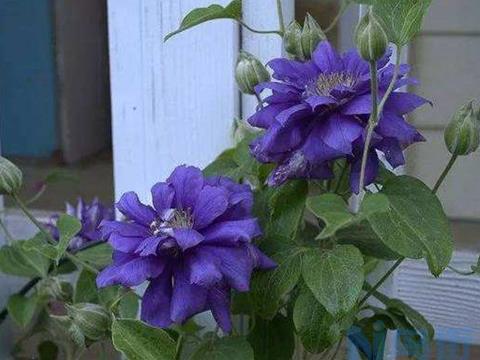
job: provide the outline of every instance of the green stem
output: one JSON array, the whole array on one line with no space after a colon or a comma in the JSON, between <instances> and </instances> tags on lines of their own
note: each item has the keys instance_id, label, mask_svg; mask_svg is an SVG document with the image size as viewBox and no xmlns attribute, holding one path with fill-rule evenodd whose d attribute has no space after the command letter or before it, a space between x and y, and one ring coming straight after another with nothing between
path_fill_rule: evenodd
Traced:
<instances>
[{"instance_id":1,"label":"green stem","mask_svg":"<svg viewBox=\"0 0 480 360\"><path fill-rule=\"evenodd\" d=\"M285 33L285 22L283 13L282 0L277 0L277 10L279 21L279 26L280 28L279 33L283 38L283 36Z\"/></svg>"},{"instance_id":2,"label":"green stem","mask_svg":"<svg viewBox=\"0 0 480 360\"><path fill-rule=\"evenodd\" d=\"M3 221L0 218L0 227L3 231L6 237L7 243L8 244L12 244L14 241L14 239L12 235Z\"/></svg>"},{"instance_id":3,"label":"green stem","mask_svg":"<svg viewBox=\"0 0 480 360\"><path fill-rule=\"evenodd\" d=\"M57 242L52 236L38 220L34 217L26 206L23 202L18 196L17 194L13 194L12 196L18 206L22 211L25 214L52 245L57 245ZM74 255L66 251L64 256L73 262L81 265L93 273L98 274L98 270L81 260Z\"/></svg>"},{"instance_id":4,"label":"green stem","mask_svg":"<svg viewBox=\"0 0 480 360\"><path fill-rule=\"evenodd\" d=\"M37 201L44 193L46 191L47 187L46 185L43 185L39 191L33 196L30 199L26 201L26 205L29 206L33 203Z\"/></svg>"},{"instance_id":5,"label":"green stem","mask_svg":"<svg viewBox=\"0 0 480 360\"><path fill-rule=\"evenodd\" d=\"M432 191L435 195L443 182L445 178L448 174L458 157L457 155L452 155L452 156L435 184L433 189Z\"/></svg>"},{"instance_id":6,"label":"green stem","mask_svg":"<svg viewBox=\"0 0 480 360\"><path fill-rule=\"evenodd\" d=\"M378 112L377 116L379 120L380 119L386 102L393 91L399 74L400 65L401 59L402 47L397 47L395 64L392 79L387 90L382 99L378 107Z\"/></svg>"},{"instance_id":7,"label":"green stem","mask_svg":"<svg viewBox=\"0 0 480 360\"><path fill-rule=\"evenodd\" d=\"M404 258L398 259L395 263L384 275L367 293L361 300L358 305L359 308L366 302L371 295L377 291L380 287L390 276L401 264L404 260Z\"/></svg>"},{"instance_id":8,"label":"green stem","mask_svg":"<svg viewBox=\"0 0 480 360\"><path fill-rule=\"evenodd\" d=\"M177 342L176 347L176 351L175 360L180 360L181 353L183 348L184 340L184 336L185 335L181 334L178 339Z\"/></svg>"},{"instance_id":9,"label":"green stem","mask_svg":"<svg viewBox=\"0 0 480 360\"><path fill-rule=\"evenodd\" d=\"M338 12L332 21L324 31L324 33L327 33L331 31L336 25L343 15L347 9L350 3L350 1L344 1L341 6Z\"/></svg>"},{"instance_id":10,"label":"green stem","mask_svg":"<svg viewBox=\"0 0 480 360\"><path fill-rule=\"evenodd\" d=\"M330 360L335 360L340 350L342 344L343 338L343 336L339 341L332 356L331 355Z\"/></svg>"},{"instance_id":11,"label":"green stem","mask_svg":"<svg viewBox=\"0 0 480 360\"><path fill-rule=\"evenodd\" d=\"M360 201L362 197L365 180L365 174L370 145L375 127L377 125L378 117L378 87L377 68L376 61L372 61L368 64L370 65L371 83L372 109L368 124L367 132L362 158L360 176L359 183L359 187ZM357 205L357 213L359 207Z\"/></svg>"},{"instance_id":12,"label":"green stem","mask_svg":"<svg viewBox=\"0 0 480 360\"><path fill-rule=\"evenodd\" d=\"M276 30L261 30L255 29L250 26L243 21L242 20L238 20L239 24L251 32L259 34L275 34L281 36L282 36L282 33L280 31Z\"/></svg>"}]
</instances>

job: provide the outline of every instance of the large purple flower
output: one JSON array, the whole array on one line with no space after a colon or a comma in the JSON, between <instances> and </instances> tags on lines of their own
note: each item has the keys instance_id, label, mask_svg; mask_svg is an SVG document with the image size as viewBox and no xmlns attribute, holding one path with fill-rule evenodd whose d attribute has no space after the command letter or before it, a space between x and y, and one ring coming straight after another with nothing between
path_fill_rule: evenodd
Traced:
<instances>
[{"instance_id":1,"label":"large purple flower","mask_svg":"<svg viewBox=\"0 0 480 360\"><path fill-rule=\"evenodd\" d=\"M197 313L210 310L220 327L228 333L231 329L230 310L230 288L248 292L251 274L255 268L268 269L276 265L250 242L261 234L257 220L252 217L253 196L250 188L222 177L204 178L201 171L194 167L181 166L176 168L167 181L156 184L152 189L153 207L141 203L134 192L125 193L116 206L127 218L128 222L108 221L102 223L102 230L114 249L113 264L101 272L97 279L97 286L102 287L118 284L128 287L137 286L148 280L150 284L143 296L141 318L154 326L167 327L173 322L181 323Z\"/></svg>"},{"instance_id":2,"label":"large purple flower","mask_svg":"<svg viewBox=\"0 0 480 360\"><path fill-rule=\"evenodd\" d=\"M266 106L256 112L248 121L253 126L265 129L265 133L254 141L251 146L252 154L262 163L274 163L278 165L270 175L268 181L270 185L279 185L291 178L306 178L327 179L332 177L331 161L340 158L347 158L352 165L351 180L352 190L358 191L359 175L367 123L371 110L370 73L368 63L360 58L356 50L352 50L342 55L338 54L328 41L324 41L319 44L312 57L312 61L300 62L281 58L270 61L268 65L272 68L275 81L259 84L256 89L258 94L267 89L271 90L271 95L264 99ZM402 92L396 92L389 97L378 125L375 130L366 170L366 186L375 179L378 169L378 150L384 153L387 160L394 168L405 163L402 151L412 143L424 140L414 127L405 121L404 116L428 101L413 94ZM393 65L387 65L391 54L390 52L377 63L380 96L385 93L393 77ZM406 76L409 70L408 65L401 65L395 89L416 82Z\"/></svg>"},{"instance_id":3,"label":"large purple flower","mask_svg":"<svg viewBox=\"0 0 480 360\"><path fill-rule=\"evenodd\" d=\"M99 228L100 223L104 220L114 220L114 211L112 207L105 207L96 197L91 203L87 203L81 198L79 198L76 207L67 202L66 205L66 213L71 216L75 217L80 221L82 226L80 232L70 241L69 248L71 250L76 250L82 247L86 244L93 241L98 241L103 239L102 234ZM59 234L56 224L60 215L55 215L50 218L48 223L44 224L47 229L58 242Z\"/></svg>"}]
</instances>

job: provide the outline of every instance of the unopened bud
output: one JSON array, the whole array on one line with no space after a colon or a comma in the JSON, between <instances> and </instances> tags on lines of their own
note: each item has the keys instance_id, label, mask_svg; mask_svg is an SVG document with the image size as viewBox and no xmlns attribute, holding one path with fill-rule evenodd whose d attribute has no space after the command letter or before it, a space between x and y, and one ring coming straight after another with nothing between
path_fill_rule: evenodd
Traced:
<instances>
[{"instance_id":1,"label":"unopened bud","mask_svg":"<svg viewBox=\"0 0 480 360\"><path fill-rule=\"evenodd\" d=\"M355 42L361 56L365 61L377 61L385 54L388 44L388 38L385 31L371 10L360 20L355 31Z\"/></svg>"},{"instance_id":2,"label":"unopened bud","mask_svg":"<svg viewBox=\"0 0 480 360\"><path fill-rule=\"evenodd\" d=\"M302 61L306 61L311 59L313 53L320 42L326 39L326 36L318 23L308 12L304 22L303 29L297 21L293 21L286 29L284 37L284 44L285 50L291 58Z\"/></svg>"},{"instance_id":3,"label":"unopened bud","mask_svg":"<svg viewBox=\"0 0 480 360\"><path fill-rule=\"evenodd\" d=\"M243 93L252 95L255 94L255 86L261 83L266 82L270 80L270 74L262 63L256 57L245 51L241 51L238 58L236 69L235 76L238 86Z\"/></svg>"},{"instance_id":4,"label":"unopened bud","mask_svg":"<svg viewBox=\"0 0 480 360\"><path fill-rule=\"evenodd\" d=\"M74 324L79 328L85 337L91 340L99 340L105 336L110 327L111 319L109 312L103 307L97 304L83 303L72 305L66 305L67 311Z\"/></svg>"},{"instance_id":5,"label":"unopened bud","mask_svg":"<svg viewBox=\"0 0 480 360\"><path fill-rule=\"evenodd\" d=\"M22 185L22 173L18 167L8 160L0 156L0 194L5 194L12 195L18 192Z\"/></svg>"},{"instance_id":6,"label":"unopened bud","mask_svg":"<svg viewBox=\"0 0 480 360\"><path fill-rule=\"evenodd\" d=\"M480 125L479 112L474 107L472 100L458 109L445 131L444 136L445 142L449 152L453 155L461 156L470 154L478 149L480 142Z\"/></svg>"}]
</instances>

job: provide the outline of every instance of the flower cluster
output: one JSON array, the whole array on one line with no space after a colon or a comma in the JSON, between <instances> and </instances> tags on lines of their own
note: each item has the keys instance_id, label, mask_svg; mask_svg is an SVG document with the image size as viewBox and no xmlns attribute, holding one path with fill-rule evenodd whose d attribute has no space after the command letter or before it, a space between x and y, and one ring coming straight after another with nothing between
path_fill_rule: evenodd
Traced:
<instances>
[{"instance_id":1,"label":"flower cluster","mask_svg":"<svg viewBox=\"0 0 480 360\"><path fill-rule=\"evenodd\" d=\"M181 323L197 313L210 310L220 327L226 332L231 331L230 306L230 290L248 291L251 274L255 268L264 269L274 268L275 264L250 242L262 233L257 220L252 217L253 195L248 186L238 184L227 178L222 177L204 178L201 171L194 167L181 166L176 168L167 181L156 184L152 189L153 207L141 203L134 192L123 194L116 207L128 218L126 222L104 221L100 227L114 249L113 264L101 272L97 279L97 286L104 287L118 284L128 287L134 287L148 280L150 284L143 295L141 318L152 325L167 328L172 322Z\"/></svg>"},{"instance_id":2,"label":"flower cluster","mask_svg":"<svg viewBox=\"0 0 480 360\"><path fill-rule=\"evenodd\" d=\"M352 50L342 55L338 54L328 41L323 41L317 47L312 56L312 60L302 62L281 58L270 61L268 65L273 71L273 78L277 80L259 84L256 88L258 94L269 88L272 94L264 99L265 106L259 110L248 120L251 125L265 130L264 134L256 139L251 145L252 154L258 161L277 165L268 178L269 185L279 185L292 178L328 179L332 177L331 162L336 159L345 158L352 165L350 183L353 191L358 192L361 161L365 140L367 123L371 112L371 93L369 65L358 54L356 50ZM403 150L413 143L425 140L414 127L405 121L404 116L428 101L420 97L404 92L393 92L388 99L374 133L367 162L365 184L370 184L376 177L379 165L378 151L384 154L387 162L394 168L404 164ZM378 72L379 96L383 96L394 76L394 66L388 63L391 51L377 62ZM417 83L414 79L406 77L409 70L408 65L401 65L394 90L406 85Z\"/></svg>"},{"instance_id":3,"label":"flower cluster","mask_svg":"<svg viewBox=\"0 0 480 360\"><path fill-rule=\"evenodd\" d=\"M81 198L79 198L75 207L67 202L66 205L66 214L77 218L80 222L82 227L78 234L70 241L69 248L71 250L76 250L81 248L90 242L102 240L103 238L99 226L103 220L114 220L114 211L112 207L105 207L96 197L91 203L87 203ZM56 225L59 215L55 215L50 218L49 222L44 224L47 229L55 240L59 241L59 232Z\"/></svg>"}]
</instances>

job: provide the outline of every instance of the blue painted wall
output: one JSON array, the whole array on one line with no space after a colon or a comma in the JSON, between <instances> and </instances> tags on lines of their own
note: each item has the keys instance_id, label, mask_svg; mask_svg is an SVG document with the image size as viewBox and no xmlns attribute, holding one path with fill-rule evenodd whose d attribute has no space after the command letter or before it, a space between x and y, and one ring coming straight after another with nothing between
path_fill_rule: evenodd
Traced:
<instances>
[{"instance_id":1,"label":"blue painted wall","mask_svg":"<svg viewBox=\"0 0 480 360\"><path fill-rule=\"evenodd\" d=\"M0 136L3 155L9 155L43 157L50 156L58 147L58 141L56 119L56 89L53 12L52 0L0 0Z\"/></svg>"}]
</instances>

